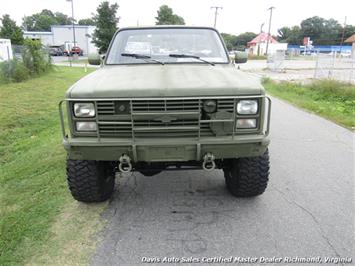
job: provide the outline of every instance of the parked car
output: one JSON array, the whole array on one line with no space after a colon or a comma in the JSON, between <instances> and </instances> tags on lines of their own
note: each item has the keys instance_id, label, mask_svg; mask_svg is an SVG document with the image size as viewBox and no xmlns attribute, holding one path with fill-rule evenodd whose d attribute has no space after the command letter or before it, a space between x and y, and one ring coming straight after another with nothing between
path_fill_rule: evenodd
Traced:
<instances>
[{"instance_id":1,"label":"parked car","mask_svg":"<svg viewBox=\"0 0 355 266\"><path fill-rule=\"evenodd\" d=\"M49 54L52 56L61 56L63 55L63 51L61 47L59 46L50 46L49 49Z\"/></svg>"},{"instance_id":2,"label":"parked car","mask_svg":"<svg viewBox=\"0 0 355 266\"><path fill-rule=\"evenodd\" d=\"M77 44L76 42L75 44L72 42L65 42L62 46L63 54L66 56L70 56L74 54L81 55L83 55L83 51Z\"/></svg>"},{"instance_id":3,"label":"parked car","mask_svg":"<svg viewBox=\"0 0 355 266\"><path fill-rule=\"evenodd\" d=\"M213 27L158 26L154 27L121 28L115 33L104 60L99 54L89 55L89 64L102 65L99 69L72 85L59 105L64 147L67 152L67 180L72 195L76 200L86 202L96 202L108 199L114 191L115 172L128 173L135 171L150 177L165 170L195 169L209 171L213 174L218 169L224 172L226 186L232 195L239 197L252 197L262 194L267 187L269 172L269 153L268 153L271 100L267 97L259 79L252 75L238 70L231 61L221 36ZM240 52L235 55L235 64L247 62L247 53ZM148 44L158 49L147 49Z\"/></svg>"}]
</instances>

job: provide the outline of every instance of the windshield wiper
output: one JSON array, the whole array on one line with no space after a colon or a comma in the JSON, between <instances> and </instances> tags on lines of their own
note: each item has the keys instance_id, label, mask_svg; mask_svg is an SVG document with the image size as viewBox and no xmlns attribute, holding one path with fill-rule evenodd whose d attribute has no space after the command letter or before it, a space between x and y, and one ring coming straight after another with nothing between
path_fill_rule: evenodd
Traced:
<instances>
[{"instance_id":1,"label":"windshield wiper","mask_svg":"<svg viewBox=\"0 0 355 266\"><path fill-rule=\"evenodd\" d=\"M140 54L130 53L122 53L121 56L130 57L132 57L136 59L139 59L149 62L149 61L158 63L159 64L164 65L164 63L160 61L153 59L149 56Z\"/></svg>"},{"instance_id":2,"label":"windshield wiper","mask_svg":"<svg viewBox=\"0 0 355 266\"><path fill-rule=\"evenodd\" d=\"M211 65L214 66L215 64L206 60L203 59L198 56L185 54L169 54L169 57L180 58L191 58L196 59L200 61Z\"/></svg>"}]
</instances>

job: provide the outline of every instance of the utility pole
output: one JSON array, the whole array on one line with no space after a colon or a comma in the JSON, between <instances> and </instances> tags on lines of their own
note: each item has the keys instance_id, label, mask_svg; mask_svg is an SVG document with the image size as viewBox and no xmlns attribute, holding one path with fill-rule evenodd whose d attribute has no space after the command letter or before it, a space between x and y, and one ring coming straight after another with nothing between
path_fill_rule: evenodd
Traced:
<instances>
[{"instance_id":1,"label":"utility pole","mask_svg":"<svg viewBox=\"0 0 355 266\"><path fill-rule=\"evenodd\" d=\"M73 38L74 44L72 45L76 46L76 42L75 27L74 13L74 9L73 2L75 0L68 0L66 1L71 2L72 14L72 24L73 34Z\"/></svg>"},{"instance_id":2,"label":"utility pole","mask_svg":"<svg viewBox=\"0 0 355 266\"><path fill-rule=\"evenodd\" d=\"M219 6L215 6L211 7L211 9L215 9L215 13L214 24L214 28L216 28L217 19L218 13L218 9L223 9L223 7Z\"/></svg>"},{"instance_id":3,"label":"utility pole","mask_svg":"<svg viewBox=\"0 0 355 266\"><path fill-rule=\"evenodd\" d=\"M270 10L270 15L269 22L268 33L267 40L266 49L266 53L264 54L268 55L268 49L270 38L271 23L272 19L272 15L273 9L275 9L275 7L274 7L273 6L267 9Z\"/></svg>"},{"instance_id":4,"label":"utility pole","mask_svg":"<svg viewBox=\"0 0 355 266\"><path fill-rule=\"evenodd\" d=\"M347 19L347 18L345 15L344 25L343 27L341 40L340 47L340 55L341 55L343 43L344 41L345 31Z\"/></svg>"},{"instance_id":5,"label":"utility pole","mask_svg":"<svg viewBox=\"0 0 355 266\"><path fill-rule=\"evenodd\" d=\"M260 33L262 33L263 32L263 28L265 23L262 23L260 27Z\"/></svg>"},{"instance_id":6,"label":"utility pole","mask_svg":"<svg viewBox=\"0 0 355 266\"><path fill-rule=\"evenodd\" d=\"M259 56L260 54L260 37L258 43L257 55ZM260 27L260 35L261 35L263 31L263 27L265 23L262 23Z\"/></svg>"}]
</instances>

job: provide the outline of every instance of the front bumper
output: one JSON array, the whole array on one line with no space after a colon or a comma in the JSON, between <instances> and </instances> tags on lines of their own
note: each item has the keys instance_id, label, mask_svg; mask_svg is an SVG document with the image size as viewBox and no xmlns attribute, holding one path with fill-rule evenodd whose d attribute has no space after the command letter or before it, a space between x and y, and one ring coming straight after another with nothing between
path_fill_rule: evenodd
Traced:
<instances>
[{"instance_id":1,"label":"front bumper","mask_svg":"<svg viewBox=\"0 0 355 266\"><path fill-rule=\"evenodd\" d=\"M70 137L66 132L64 113L62 107L62 103L70 100L67 99L60 102L59 107L64 147L67 151L70 159L85 160L96 160L117 161L123 154L127 154L133 162L170 162L201 161L206 153L212 153L216 159L251 157L262 155L265 151L269 143L268 134L269 134L270 120L271 101L267 96L261 95L251 97L254 98L266 98L268 105L261 108L261 112L257 115L262 122L259 129L254 132L245 132L245 134L236 134L235 129L235 123L236 119L233 118L233 134L228 136L221 136L207 137L201 136L201 129L200 124L205 123L231 121L218 119L203 120L200 116L197 121L199 130L197 138L174 138L170 137L154 138L137 138L135 133L139 129L134 126L135 121L132 117L132 136L128 138L111 138L101 136L99 128L96 133L96 137L90 136L74 136L72 127L69 131L71 132ZM251 96L239 96L233 98L233 117L236 117L236 103L238 99L247 98ZM99 124L107 124L112 122L101 121L96 114L96 122ZM132 105L133 100L129 100L131 106L130 110L133 110ZM177 114L185 114L186 112L180 110ZM138 115L132 111L131 116ZM79 99L82 101L89 101L86 99ZM160 116L164 114L163 110L159 115ZM67 117L70 121L71 116Z\"/></svg>"},{"instance_id":2,"label":"front bumper","mask_svg":"<svg viewBox=\"0 0 355 266\"><path fill-rule=\"evenodd\" d=\"M196 142L196 140L188 140L178 141L175 139L160 141L155 140L130 143L107 139L98 141L90 138L64 139L63 143L70 159L83 160L98 160L117 161L122 154L126 154L132 158L133 162L146 162L201 161L203 157L206 153L212 153L216 159L247 157L251 157L258 156L264 153L269 143L269 139L263 135L249 135L247 136L241 136L232 140L225 140L221 138Z\"/></svg>"}]
</instances>

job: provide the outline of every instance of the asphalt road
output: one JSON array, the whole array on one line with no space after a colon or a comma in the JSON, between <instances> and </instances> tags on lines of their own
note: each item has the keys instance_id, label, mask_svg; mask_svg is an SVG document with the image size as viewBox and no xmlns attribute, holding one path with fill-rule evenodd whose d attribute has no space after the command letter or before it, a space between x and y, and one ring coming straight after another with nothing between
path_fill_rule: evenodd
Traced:
<instances>
[{"instance_id":1,"label":"asphalt road","mask_svg":"<svg viewBox=\"0 0 355 266\"><path fill-rule=\"evenodd\" d=\"M198 258L219 256L226 257L297 257L354 257L353 226L354 133L315 115L305 112L273 98L272 125L270 150L271 162L271 173L268 189L262 196L250 199L239 199L233 197L226 191L222 171L208 173L201 171L167 172L151 177L145 177L139 174L121 177L117 181L115 194L104 217L108 220L105 230L98 235L99 243L91 261L93 265L140 265L143 257L163 258L168 257L191 257Z\"/></svg>"}]
</instances>

